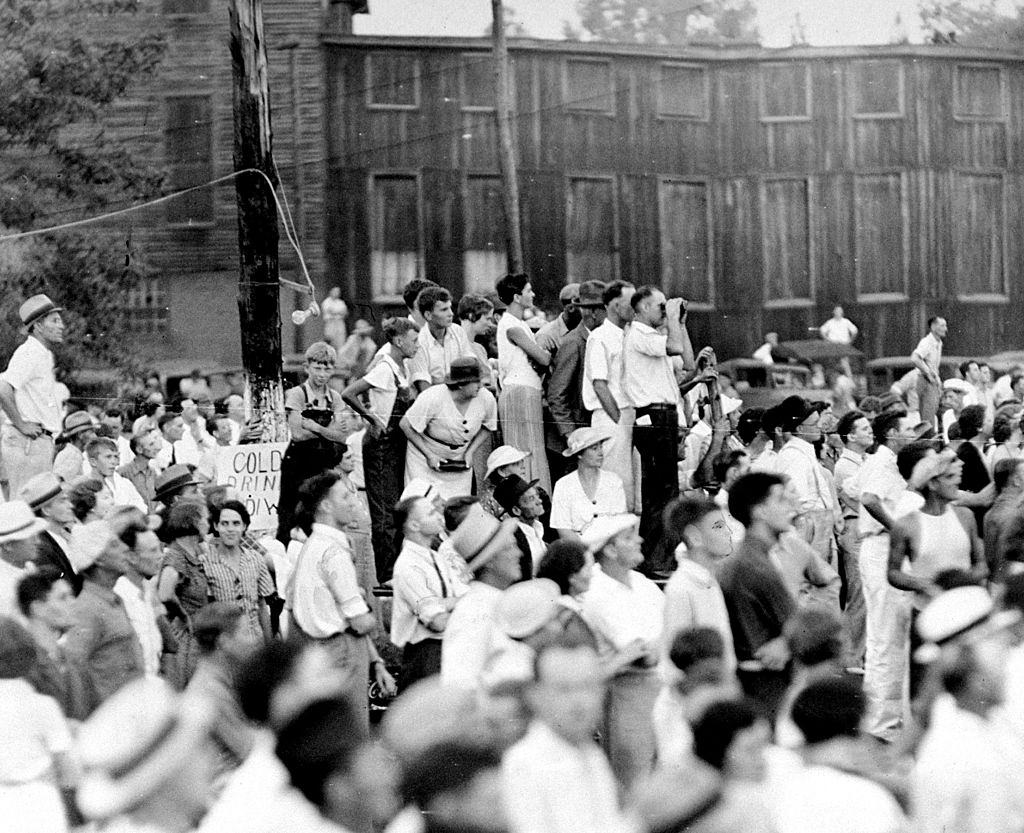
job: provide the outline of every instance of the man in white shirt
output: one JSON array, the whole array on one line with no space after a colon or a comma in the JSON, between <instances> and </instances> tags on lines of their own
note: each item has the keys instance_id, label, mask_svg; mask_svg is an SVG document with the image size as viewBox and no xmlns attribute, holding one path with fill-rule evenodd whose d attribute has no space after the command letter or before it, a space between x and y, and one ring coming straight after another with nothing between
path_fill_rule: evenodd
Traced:
<instances>
[{"instance_id":1,"label":"man in white shirt","mask_svg":"<svg viewBox=\"0 0 1024 833\"><path fill-rule=\"evenodd\" d=\"M536 678L527 689L526 700L533 719L525 736L505 753L502 769L505 803L511 833L579 833L586 830L595 833L622 833L639 829L624 816L617 802L618 789L607 760L592 739L601 717L604 689L600 664L594 650L584 646L568 648L555 645L540 650L535 662Z\"/></svg>"},{"instance_id":2,"label":"man in white shirt","mask_svg":"<svg viewBox=\"0 0 1024 833\"><path fill-rule=\"evenodd\" d=\"M454 319L451 294L440 286L427 286L418 295L416 304L426 323L420 328L417 338L417 352L408 363L410 381L418 393L430 386L442 383L450 369L451 361L458 357L475 357L464 330L453 324Z\"/></svg>"},{"instance_id":3,"label":"man in white shirt","mask_svg":"<svg viewBox=\"0 0 1024 833\"><path fill-rule=\"evenodd\" d=\"M141 646L145 676L156 678L160 672L160 659L164 647L160 629L157 622L157 606L156 589L152 581L160 568L163 556L162 545L155 532L148 529L140 520L135 521L126 516L122 520L117 517L111 518L112 527L124 526L124 521L128 521L128 528L119 533L119 538L130 547L125 573L116 580L112 590L122 601L125 611Z\"/></svg>"},{"instance_id":4,"label":"man in white shirt","mask_svg":"<svg viewBox=\"0 0 1024 833\"><path fill-rule=\"evenodd\" d=\"M765 343L758 348L752 355L754 359L761 362L766 365L771 365L775 363L775 359L773 353L773 349L778 346L779 341L777 332L768 332L765 336Z\"/></svg>"},{"instance_id":5,"label":"man in white shirt","mask_svg":"<svg viewBox=\"0 0 1024 833\"><path fill-rule=\"evenodd\" d=\"M181 413L168 411L158 418L158 426L162 439L161 450L154 461L158 474L173 464L179 463L188 464L194 466L198 464L198 454L192 454L193 449L183 449L182 440L186 433L186 426ZM184 450L188 459L181 459L180 455Z\"/></svg>"},{"instance_id":6,"label":"man in white shirt","mask_svg":"<svg viewBox=\"0 0 1024 833\"><path fill-rule=\"evenodd\" d=\"M113 506L132 506L144 513L148 512L148 506L131 481L117 472L119 454L116 443L108 438L100 437L90 442L86 449L86 454L95 475L103 484L103 489L111 500Z\"/></svg>"},{"instance_id":7,"label":"man in white shirt","mask_svg":"<svg viewBox=\"0 0 1024 833\"><path fill-rule=\"evenodd\" d=\"M28 337L12 354L6 369L0 376L0 405L8 419L0 429L0 444L8 481L10 494L17 494L26 481L36 474L51 470L54 453L54 438L61 430L62 405L60 388L54 374L54 348L64 340L64 324L58 307L45 295L40 294L27 299L18 309L23 331Z\"/></svg>"},{"instance_id":8,"label":"man in white shirt","mask_svg":"<svg viewBox=\"0 0 1024 833\"><path fill-rule=\"evenodd\" d=\"M300 489L301 505L308 508L309 516L297 519L303 526L308 522L310 533L299 554L285 595L297 636L321 645L327 650L344 681L344 691L356 714L368 725L366 686L369 659L367 637L376 628L376 620L361 591L353 559L351 545L343 529L359 514L355 498L337 473L330 471L306 481Z\"/></svg>"},{"instance_id":9,"label":"man in white shirt","mask_svg":"<svg viewBox=\"0 0 1024 833\"><path fill-rule=\"evenodd\" d=\"M603 297L606 313L605 321L592 330L588 338L584 358L584 371L582 394L584 408L591 413L591 426L608 429L613 434L605 450L605 468L618 476L623 483L628 511L635 508L635 489L633 447L632 437L635 412L622 389L623 371L622 357L625 328L632 318L631 298L636 289L631 283L615 280L604 290Z\"/></svg>"},{"instance_id":10,"label":"man in white shirt","mask_svg":"<svg viewBox=\"0 0 1024 833\"><path fill-rule=\"evenodd\" d=\"M596 563L590 587L583 598L583 617L595 632L603 655L622 659L622 664L610 682L606 744L613 771L626 790L649 773L653 765L655 746L651 717L659 689L659 679L655 669L661 655L664 614L664 594L654 583L634 570L644 561L638 531L639 519L633 514L597 517L582 533L583 543L593 552Z\"/></svg>"},{"instance_id":11,"label":"man in white shirt","mask_svg":"<svg viewBox=\"0 0 1024 833\"><path fill-rule=\"evenodd\" d=\"M918 383L918 391L920 419L930 425L934 423L941 395L942 381L939 372L943 349L943 340L947 333L947 322L943 317L934 316L928 320L929 332L918 343L911 355L911 362L920 372Z\"/></svg>"},{"instance_id":12,"label":"man in white shirt","mask_svg":"<svg viewBox=\"0 0 1024 833\"><path fill-rule=\"evenodd\" d=\"M851 345L858 334L859 330L854 323L845 317L843 307L836 306L830 319L820 326L819 333L824 340L841 345Z\"/></svg>"},{"instance_id":13,"label":"man in white shirt","mask_svg":"<svg viewBox=\"0 0 1024 833\"><path fill-rule=\"evenodd\" d=\"M677 448L679 441L679 424L678 407L680 395L671 357L680 356L685 370L694 368L694 355L686 325L685 302L679 297L666 301L665 295L654 286L641 286L630 298L634 318L623 338L623 390L626 400L634 407L636 418L633 431L633 443L639 454L641 467L641 518L640 531L643 538L645 556L650 559L661 539L661 515L668 502L678 494Z\"/></svg>"},{"instance_id":14,"label":"man in white shirt","mask_svg":"<svg viewBox=\"0 0 1024 833\"><path fill-rule=\"evenodd\" d=\"M477 689L492 646L492 635L496 626L495 611L503 591L522 578L519 554L513 538L515 526L513 521L500 522L475 503L449 540L453 548L468 565L473 577L468 591L459 601L450 615L442 642L441 663L442 685L463 689Z\"/></svg>"}]
</instances>

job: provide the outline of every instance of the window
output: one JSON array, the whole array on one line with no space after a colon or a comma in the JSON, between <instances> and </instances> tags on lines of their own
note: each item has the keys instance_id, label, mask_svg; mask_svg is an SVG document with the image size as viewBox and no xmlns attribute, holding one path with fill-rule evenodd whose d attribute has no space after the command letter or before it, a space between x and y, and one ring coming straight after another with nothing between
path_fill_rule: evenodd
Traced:
<instances>
[{"instance_id":1,"label":"window","mask_svg":"<svg viewBox=\"0 0 1024 833\"><path fill-rule=\"evenodd\" d=\"M371 274L372 295L375 300L398 298L405 283L422 275L420 251L420 212L418 179L413 175L389 175L372 175L370 185Z\"/></svg>"},{"instance_id":2,"label":"window","mask_svg":"<svg viewBox=\"0 0 1024 833\"><path fill-rule=\"evenodd\" d=\"M569 110L614 115L614 95L611 62L602 60L578 60L568 59L565 65L564 101Z\"/></svg>"},{"instance_id":3,"label":"window","mask_svg":"<svg viewBox=\"0 0 1024 833\"><path fill-rule=\"evenodd\" d=\"M495 108L495 85L492 58L486 53L463 54L460 69L461 97L461 110L490 111ZM514 73L509 71L509 86L513 83Z\"/></svg>"},{"instance_id":4,"label":"window","mask_svg":"<svg viewBox=\"0 0 1024 833\"><path fill-rule=\"evenodd\" d=\"M657 92L658 116L666 118L709 120L709 79L706 67L683 64L661 63L659 67L659 76Z\"/></svg>"},{"instance_id":5,"label":"window","mask_svg":"<svg viewBox=\"0 0 1024 833\"><path fill-rule=\"evenodd\" d=\"M953 229L954 265L958 294L963 297L1005 297L1006 293L1004 248L1004 185L1002 174L976 174L954 173L953 214Z\"/></svg>"},{"instance_id":6,"label":"window","mask_svg":"<svg viewBox=\"0 0 1024 833\"><path fill-rule=\"evenodd\" d=\"M812 296L810 264L810 249L808 183L806 179L767 180L764 185L762 207L763 227L764 286L766 306L794 306L808 304Z\"/></svg>"},{"instance_id":7,"label":"window","mask_svg":"<svg viewBox=\"0 0 1024 833\"><path fill-rule=\"evenodd\" d=\"M166 101L165 155L171 190L182 190L208 182L213 178L213 107L211 95L170 97ZM214 222L214 191L210 188L204 188L168 201L166 211L167 222L176 225L210 224Z\"/></svg>"},{"instance_id":8,"label":"window","mask_svg":"<svg viewBox=\"0 0 1024 833\"><path fill-rule=\"evenodd\" d=\"M902 64L898 61L884 60L856 61L850 68L850 73L853 101L853 114L855 118L903 118L904 77Z\"/></svg>"},{"instance_id":9,"label":"window","mask_svg":"<svg viewBox=\"0 0 1024 833\"><path fill-rule=\"evenodd\" d=\"M761 120L767 122L802 121L810 119L811 114L810 69L808 65L801 63L778 63L761 65Z\"/></svg>"},{"instance_id":10,"label":"window","mask_svg":"<svg viewBox=\"0 0 1024 833\"><path fill-rule=\"evenodd\" d=\"M583 178L570 178L568 183L567 206L567 267L568 281L599 280L607 281L616 279L618 274L617 231L614 182L611 178Z\"/></svg>"},{"instance_id":11,"label":"window","mask_svg":"<svg viewBox=\"0 0 1024 833\"><path fill-rule=\"evenodd\" d=\"M855 176L854 183L855 240L855 276L859 300L897 300L905 297L907 292L904 247L904 229L901 178L899 174Z\"/></svg>"},{"instance_id":12,"label":"window","mask_svg":"<svg viewBox=\"0 0 1024 833\"><path fill-rule=\"evenodd\" d=\"M1000 67L988 65L957 65L954 86L954 115L957 119L973 121L1001 121L1005 119L1003 84L1003 74Z\"/></svg>"},{"instance_id":13,"label":"window","mask_svg":"<svg viewBox=\"0 0 1024 833\"><path fill-rule=\"evenodd\" d=\"M660 184L660 224L662 267L662 288L667 296L682 296L698 306L714 307L714 296L711 269L708 188L706 183L671 180L663 180Z\"/></svg>"},{"instance_id":14,"label":"window","mask_svg":"<svg viewBox=\"0 0 1024 833\"><path fill-rule=\"evenodd\" d=\"M129 329L136 334L153 334L166 332L168 325L168 307L165 293L159 279L145 279L127 293L126 308Z\"/></svg>"},{"instance_id":15,"label":"window","mask_svg":"<svg viewBox=\"0 0 1024 833\"><path fill-rule=\"evenodd\" d=\"M506 226L501 178L491 176L470 176L467 180L465 213L464 292L482 294L490 291L498 280L507 272L506 246Z\"/></svg>"},{"instance_id":16,"label":"window","mask_svg":"<svg viewBox=\"0 0 1024 833\"><path fill-rule=\"evenodd\" d=\"M162 0L162 13L169 15L184 15L205 14L210 11L210 0Z\"/></svg>"},{"instance_id":17,"label":"window","mask_svg":"<svg viewBox=\"0 0 1024 833\"><path fill-rule=\"evenodd\" d=\"M420 70L418 58L414 55L388 52L367 54L366 62L367 107L377 109L415 109L419 108L420 90Z\"/></svg>"}]
</instances>

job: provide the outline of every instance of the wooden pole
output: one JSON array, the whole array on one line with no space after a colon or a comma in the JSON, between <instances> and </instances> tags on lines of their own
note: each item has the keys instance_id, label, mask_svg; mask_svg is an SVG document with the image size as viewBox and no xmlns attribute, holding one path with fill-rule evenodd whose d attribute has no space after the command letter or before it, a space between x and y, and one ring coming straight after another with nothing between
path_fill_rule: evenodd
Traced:
<instances>
[{"instance_id":1,"label":"wooden pole","mask_svg":"<svg viewBox=\"0 0 1024 833\"><path fill-rule=\"evenodd\" d=\"M246 407L261 423L260 440L264 442L287 440L281 375L282 361L277 213L272 187L263 176L251 172L235 178L240 269L238 302L243 364L246 374ZM272 153L267 58L263 27L262 0L229 0L230 40L233 80L234 170L258 169L276 186Z\"/></svg>"},{"instance_id":2,"label":"wooden pole","mask_svg":"<svg viewBox=\"0 0 1024 833\"><path fill-rule=\"evenodd\" d=\"M507 233L507 251L508 269L511 274L524 272L524 265L520 224L519 192L511 122L511 103L509 97L508 57L503 4L502 0L491 0L493 19L493 46L495 93L495 111L498 130L500 171L502 176Z\"/></svg>"}]
</instances>

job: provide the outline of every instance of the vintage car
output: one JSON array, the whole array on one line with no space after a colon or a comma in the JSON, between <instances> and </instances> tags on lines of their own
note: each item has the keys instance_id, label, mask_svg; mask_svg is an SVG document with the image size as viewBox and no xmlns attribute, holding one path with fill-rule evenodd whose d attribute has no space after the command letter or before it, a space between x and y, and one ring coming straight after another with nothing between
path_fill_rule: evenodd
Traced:
<instances>
[{"instance_id":1,"label":"vintage car","mask_svg":"<svg viewBox=\"0 0 1024 833\"><path fill-rule=\"evenodd\" d=\"M888 393L892 385L915 367L908 356L902 356L882 357L868 361L866 365L867 377L867 394L878 396ZM957 376L959 365L970 358L965 356L943 356L940 365L940 375L944 380Z\"/></svg>"}]
</instances>

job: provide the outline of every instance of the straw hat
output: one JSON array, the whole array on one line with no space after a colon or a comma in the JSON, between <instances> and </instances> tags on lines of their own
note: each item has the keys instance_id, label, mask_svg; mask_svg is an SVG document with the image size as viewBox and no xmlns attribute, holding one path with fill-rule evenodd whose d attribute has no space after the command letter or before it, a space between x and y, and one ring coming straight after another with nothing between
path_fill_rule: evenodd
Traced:
<instances>
[{"instance_id":1,"label":"straw hat","mask_svg":"<svg viewBox=\"0 0 1024 833\"><path fill-rule=\"evenodd\" d=\"M571 457L594 445L611 439L612 435L610 430L604 428L590 427L582 427L574 430L567 439L567 448L561 453L565 457Z\"/></svg>"},{"instance_id":2,"label":"straw hat","mask_svg":"<svg viewBox=\"0 0 1024 833\"><path fill-rule=\"evenodd\" d=\"M515 519L502 522L484 510L480 504L472 504L464 520L452 534L449 540L453 547L466 562L471 573L475 573L506 547L514 546Z\"/></svg>"},{"instance_id":3,"label":"straw hat","mask_svg":"<svg viewBox=\"0 0 1024 833\"><path fill-rule=\"evenodd\" d=\"M19 317L22 323L22 332L27 332L28 328L38 320L55 311L62 311L64 308L57 306L46 294L37 294L24 301L19 308Z\"/></svg>"},{"instance_id":4,"label":"straw hat","mask_svg":"<svg viewBox=\"0 0 1024 833\"><path fill-rule=\"evenodd\" d=\"M87 411L79 410L66 415L63 420L61 438L68 439L96 427L91 416Z\"/></svg>"},{"instance_id":5,"label":"straw hat","mask_svg":"<svg viewBox=\"0 0 1024 833\"><path fill-rule=\"evenodd\" d=\"M915 653L915 659L919 662L930 662L935 660L943 647L950 645L967 636L982 636L1013 625L1021 619L1019 611L997 611L993 599L986 590L978 586L965 586L947 590L931 600L917 618L916 627L924 644Z\"/></svg>"},{"instance_id":6,"label":"straw hat","mask_svg":"<svg viewBox=\"0 0 1024 833\"><path fill-rule=\"evenodd\" d=\"M200 481L196 480L190 468L184 464L177 464L167 467L155 480L155 500L162 502L176 491L190 485L200 485Z\"/></svg>"},{"instance_id":7,"label":"straw hat","mask_svg":"<svg viewBox=\"0 0 1024 833\"><path fill-rule=\"evenodd\" d=\"M0 505L0 545L10 542L25 540L37 534L45 528L46 523L42 518L37 518L28 503L23 500L12 500Z\"/></svg>"},{"instance_id":8,"label":"straw hat","mask_svg":"<svg viewBox=\"0 0 1024 833\"><path fill-rule=\"evenodd\" d=\"M497 448L488 455L486 462L486 466L485 479L489 479L496 470L504 466L519 462L529 457L531 452L527 451L523 451L513 446L507 445L502 445Z\"/></svg>"}]
</instances>

